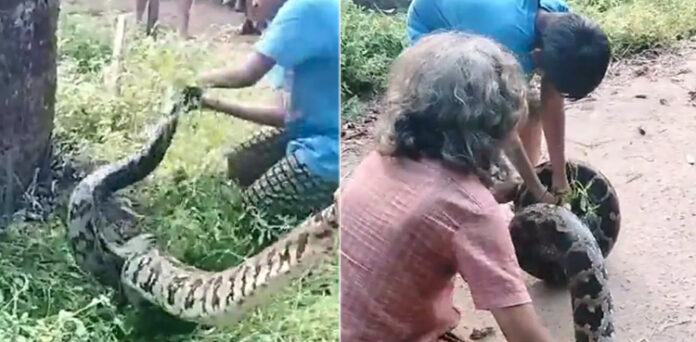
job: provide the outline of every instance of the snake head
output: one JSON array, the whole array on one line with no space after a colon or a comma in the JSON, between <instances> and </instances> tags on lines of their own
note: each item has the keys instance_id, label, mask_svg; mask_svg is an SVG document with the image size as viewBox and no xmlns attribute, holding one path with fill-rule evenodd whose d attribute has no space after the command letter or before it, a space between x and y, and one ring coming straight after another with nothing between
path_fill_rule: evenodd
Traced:
<instances>
[{"instance_id":1,"label":"snake head","mask_svg":"<svg viewBox=\"0 0 696 342\"><path fill-rule=\"evenodd\" d=\"M182 111L187 112L201 108L201 105L203 92L202 88L194 86L187 86L181 91Z\"/></svg>"},{"instance_id":2,"label":"snake head","mask_svg":"<svg viewBox=\"0 0 696 342\"><path fill-rule=\"evenodd\" d=\"M163 112L167 115L174 115L183 113L187 113L193 110L200 109L201 107L203 91L202 88L194 86L186 86L182 87L176 86L171 86L167 88L168 98L165 102Z\"/></svg>"},{"instance_id":3,"label":"snake head","mask_svg":"<svg viewBox=\"0 0 696 342\"><path fill-rule=\"evenodd\" d=\"M155 247L156 241L154 235L147 233L143 233L133 237L121 244L112 243L102 238L102 242L106 250L116 256L124 260L125 260L137 254L145 253Z\"/></svg>"}]
</instances>

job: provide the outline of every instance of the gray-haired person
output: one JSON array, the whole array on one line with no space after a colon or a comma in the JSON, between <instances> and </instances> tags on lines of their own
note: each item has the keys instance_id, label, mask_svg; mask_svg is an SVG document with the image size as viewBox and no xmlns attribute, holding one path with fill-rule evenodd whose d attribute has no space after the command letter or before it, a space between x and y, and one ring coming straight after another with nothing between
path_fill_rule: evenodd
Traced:
<instances>
[{"instance_id":1,"label":"gray-haired person","mask_svg":"<svg viewBox=\"0 0 696 342\"><path fill-rule=\"evenodd\" d=\"M526 85L519 64L510 52L490 39L457 33L442 33L426 36L403 52L392 67L387 93L387 107L378 130L378 148L367 156L354 171L352 179L341 184L341 342L393 341L410 342L461 341L449 331L457 325L461 315L453 305L454 279L458 273L467 283L476 308L491 312L509 342L548 342L552 340L536 315L518 264L508 228L511 213L508 207L498 204L487 187L492 181L493 166L500 162L503 146L516 136L516 126L527 116Z\"/></svg>"}]
</instances>

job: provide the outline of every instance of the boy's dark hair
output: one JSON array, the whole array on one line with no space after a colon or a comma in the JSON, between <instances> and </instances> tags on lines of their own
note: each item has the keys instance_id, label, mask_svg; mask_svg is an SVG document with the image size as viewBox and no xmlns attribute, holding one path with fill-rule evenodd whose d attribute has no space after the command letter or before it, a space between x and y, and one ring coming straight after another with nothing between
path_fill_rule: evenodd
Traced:
<instances>
[{"instance_id":1,"label":"boy's dark hair","mask_svg":"<svg viewBox=\"0 0 696 342\"><path fill-rule=\"evenodd\" d=\"M564 13L555 18L542 30L540 38L541 51L539 61L539 66L561 94L569 98L575 100L585 97L599 85L605 76L611 56L608 38L597 25L584 17L573 13Z\"/></svg>"}]
</instances>

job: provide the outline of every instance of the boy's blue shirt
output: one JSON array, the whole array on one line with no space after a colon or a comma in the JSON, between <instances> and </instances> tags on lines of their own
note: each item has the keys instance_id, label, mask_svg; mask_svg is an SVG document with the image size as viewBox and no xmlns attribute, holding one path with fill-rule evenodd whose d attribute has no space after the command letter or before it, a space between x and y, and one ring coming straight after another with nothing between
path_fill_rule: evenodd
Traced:
<instances>
[{"instance_id":1,"label":"boy's blue shirt","mask_svg":"<svg viewBox=\"0 0 696 342\"><path fill-rule=\"evenodd\" d=\"M423 36L440 30L456 30L485 36L492 39L511 50L516 56L524 72L529 76L534 72L534 64L531 52L535 45L536 31L536 16L539 8L552 12L569 12L569 8L563 0L415 0L409 5L407 24L409 37L411 45Z\"/></svg>"},{"instance_id":2,"label":"boy's blue shirt","mask_svg":"<svg viewBox=\"0 0 696 342\"><path fill-rule=\"evenodd\" d=\"M339 84L339 0L288 0L279 10L260 40L255 45L255 49L260 53L274 60L277 64L267 75L275 86L281 88L285 95L287 105L286 130L292 136L287 148L287 154L294 154L314 173L327 180L339 181Z\"/></svg>"}]
</instances>

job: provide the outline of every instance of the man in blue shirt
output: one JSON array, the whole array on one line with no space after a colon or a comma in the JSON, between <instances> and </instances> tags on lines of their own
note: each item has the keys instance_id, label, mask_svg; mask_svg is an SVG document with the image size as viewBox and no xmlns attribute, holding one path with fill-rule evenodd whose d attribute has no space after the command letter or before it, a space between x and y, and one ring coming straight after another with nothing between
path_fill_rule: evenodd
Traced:
<instances>
[{"instance_id":1,"label":"man in blue shirt","mask_svg":"<svg viewBox=\"0 0 696 342\"><path fill-rule=\"evenodd\" d=\"M274 18L242 67L210 72L199 79L203 86L230 88L251 87L265 75L273 76L282 95L282 105L265 107L249 106L237 103L225 102L204 96L202 105L259 124L277 127L258 134L231 153L228 158L230 176L237 179L242 186L247 186L243 197L247 204L269 210L302 216L331 203L339 178L339 0L256 0L248 12L252 20L259 21Z\"/></svg>"},{"instance_id":2,"label":"man in blue shirt","mask_svg":"<svg viewBox=\"0 0 696 342\"><path fill-rule=\"evenodd\" d=\"M569 12L569 8L563 0L414 0L408 9L408 34L412 44L424 35L443 30L457 30L489 37L506 47L515 54L523 69L530 79L535 71L541 75L540 97L529 96L529 117L518 131L519 139L514 139L505 150L507 155L532 193L545 202L559 202L570 189L566 176L564 143L565 131L564 98L577 99L585 97L601 83L606 72L610 58L610 50L607 37L596 25L580 15ZM541 156L541 139L542 129L546 138L550 161L553 167L553 195L546 190L534 173L532 165L537 164ZM498 194L502 199L509 196Z\"/></svg>"}]
</instances>

